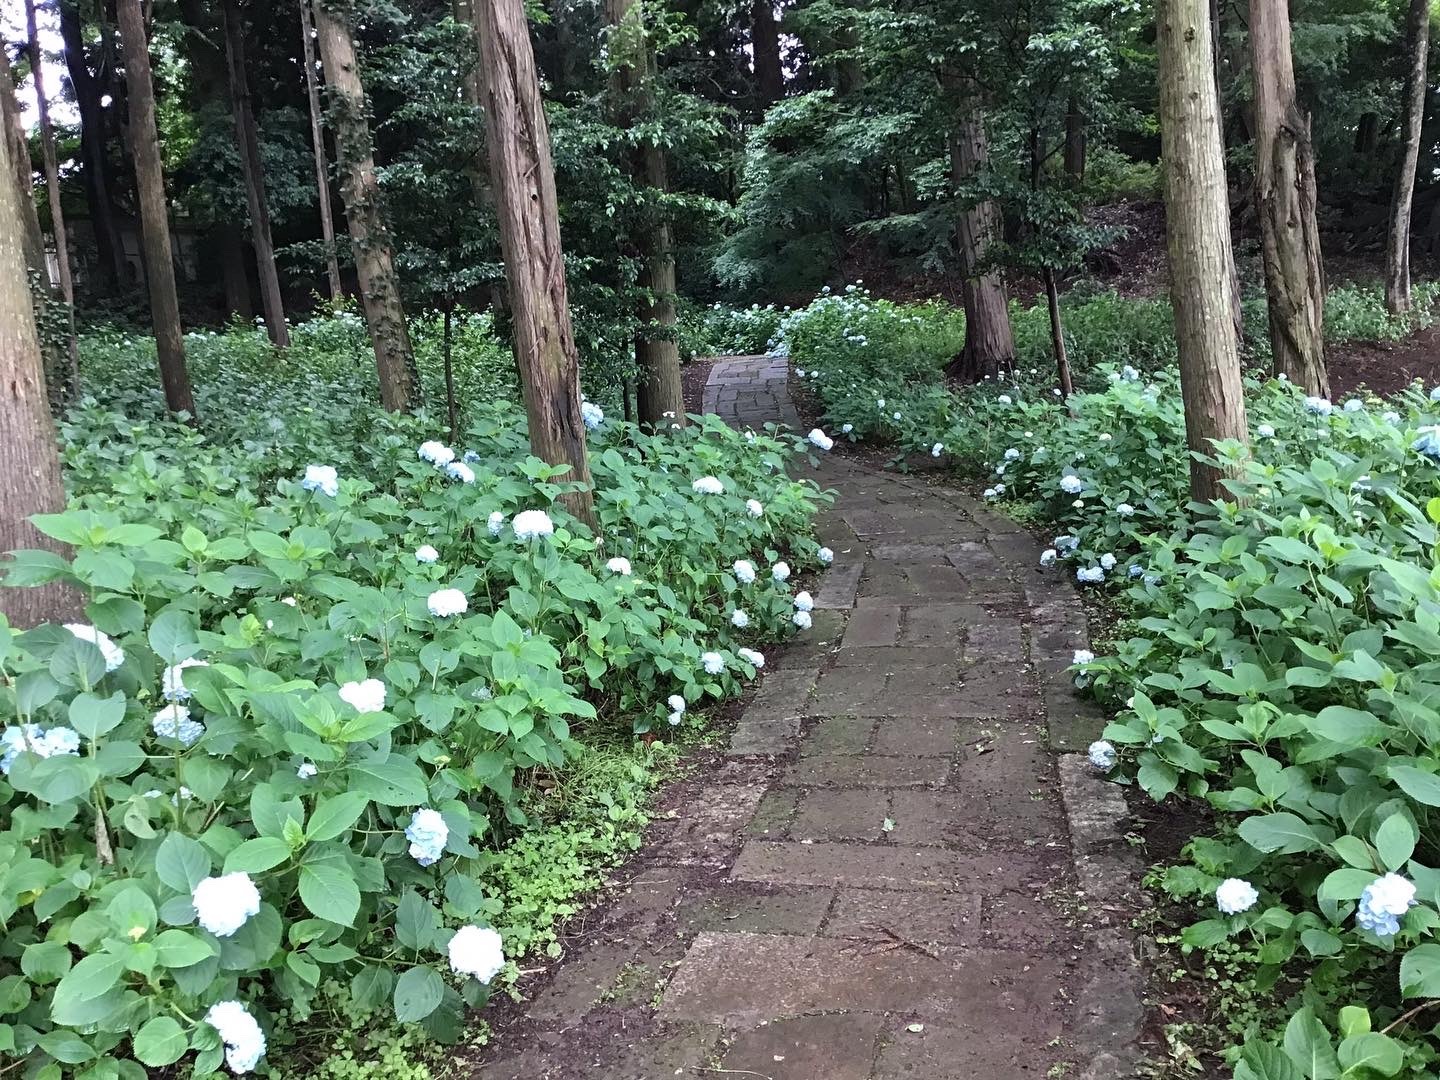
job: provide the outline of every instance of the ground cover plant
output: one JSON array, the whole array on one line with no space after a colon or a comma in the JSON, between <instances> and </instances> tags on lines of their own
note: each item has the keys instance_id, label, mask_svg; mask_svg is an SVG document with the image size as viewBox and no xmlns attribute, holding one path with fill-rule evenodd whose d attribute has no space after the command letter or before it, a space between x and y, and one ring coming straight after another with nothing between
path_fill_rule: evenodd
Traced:
<instances>
[{"instance_id":1,"label":"ground cover plant","mask_svg":"<svg viewBox=\"0 0 1440 1080\"><path fill-rule=\"evenodd\" d=\"M528 455L521 412L507 402L470 407L461 443L448 445L431 415L394 415L345 396L360 370L346 344L275 361L245 328L205 342L233 379L205 393L240 393L240 380L264 372L214 435L143 415L150 395L104 381L128 369L123 337L87 343L91 382L105 388L62 418L70 505L35 522L74 553L19 552L5 570L7 587L65 580L85 595L85 622L16 632L0 622L0 711L5 712L0 955L15 967L0 992L0 1038L31 1075L135 1076L188 1059L198 1073L259 1067L283 1009L290 1025L337 1005L420 1026L433 1039L457 1038L464 1013L513 977L515 957L554 941L551 927L602 860L631 842L647 780L644 750L611 767L596 752L684 730L706 703L738 691L765 664L761 648L804 620L790 571L825 561L808 528L821 496L812 483L789 479L798 440L744 436L713 420L654 435L586 407L597 519L594 531L565 512L560 471ZM355 330L344 315L295 328L300 342L346 341ZM536 792L541 776L576 796L571 818ZM567 781L574 770L620 768L605 784Z\"/></svg>"},{"instance_id":2,"label":"ground cover plant","mask_svg":"<svg viewBox=\"0 0 1440 1080\"><path fill-rule=\"evenodd\" d=\"M1079 371L1085 389L1062 403L1046 370L1024 358L1001 379L956 391L937 378L954 338L925 330L933 316L853 294L820 300L786 321L783 341L840 432L935 458L973 479L987 501L1045 523L1055 537L1040 562L1080 585L1117 593L1132 619L1111 655L1076 654L1075 676L1116 714L1090 753L1096 767L1160 800L1179 792L1208 801L1219 813L1219 833L1194 840L1163 886L1196 913L1181 937L1187 949L1246 947L1257 958L1247 974L1258 994L1281 994L1278 1010L1257 1017L1228 1055L1237 1078L1431 1076L1436 1065L1437 1020L1428 1007L1440 993L1440 857L1430 839L1440 797L1440 545L1440 389L1414 388L1388 401L1360 394L1332 404L1267 375L1246 378L1251 444L1220 443L1212 458L1235 472L1226 497L1205 505L1190 501L1181 394L1162 333L1147 333L1165 305L1144 300L1102 340L1117 358ZM1347 290L1336 303L1363 311L1361 299ZM1091 355L1079 329L1076 353Z\"/></svg>"}]
</instances>

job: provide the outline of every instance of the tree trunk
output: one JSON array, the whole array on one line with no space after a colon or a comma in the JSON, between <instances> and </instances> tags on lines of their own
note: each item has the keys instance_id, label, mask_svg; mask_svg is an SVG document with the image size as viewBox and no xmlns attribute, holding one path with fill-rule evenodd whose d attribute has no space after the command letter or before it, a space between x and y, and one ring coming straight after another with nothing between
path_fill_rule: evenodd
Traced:
<instances>
[{"instance_id":1,"label":"tree trunk","mask_svg":"<svg viewBox=\"0 0 1440 1080\"><path fill-rule=\"evenodd\" d=\"M96 263L93 289L103 293L111 293L128 285L128 266L115 218L111 181L105 108L102 103L109 80L92 74L87 61L78 0L59 0L60 25L67 68L81 120L81 152L87 201L96 248Z\"/></svg>"},{"instance_id":2,"label":"tree trunk","mask_svg":"<svg viewBox=\"0 0 1440 1080\"><path fill-rule=\"evenodd\" d=\"M1250 0L1250 30L1256 119L1255 142L1256 197L1262 233L1262 249L1267 289L1270 333L1275 374L1284 374L1307 394L1329 397L1329 382L1324 360L1323 309L1325 286L1316 215L1317 198L1309 119L1301 110L1296 96L1287 0Z\"/></svg>"},{"instance_id":3,"label":"tree trunk","mask_svg":"<svg viewBox=\"0 0 1440 1080\"><path fill-rule=\"evenodd\" d=\"M299 0L306 81L317 186L318 204L331 300L339 302L344 295L336 248L334 221L330 197L329 172L325 149L323 122L318 82L316 78L316 63L313 27L311 23L311 0Z\"/></svg>"},{"instance_id":4,"label":"tree trunk","mask_svg":"<svg viewBox=\"0 0 1440 1080\"><path fill-rule=\"evenodd\" d=\"M957 236L963 280L962 291L966 319L964 351L952 367L955 375L979 382L985 375L994 376L1003 366L1014 362L1015 348L1004 281L998 269L981 270L989 245L1001 234L1002 215L994 200L985 199L960 212ZM952 181L957 190L990 164L983 108L974 92L956 82L949 87L958 94L956 123L949 136Z\"/></svg>"},{"instance_id":5,"label":"tree trunk","mask_svg":"<svg viewBox=\"0 0 1440 1080\"><path fill-rule=\"evenodd\" d=\"M1062 395L1068 406L1071 397L1074 393L1074 386L1065 344L1057 284L1053 269L1046 267L1042 270L1047 299L1053 353L1056 362L1057 374Z\"/></svg>"},{"instance_id":6,"label":"tree trunk","mask_svg":"<svg viewBox=\"0 0 1440 1080\"><path fill-rule=\"evenodd\" d=\"M647 295L639 303L640 326L635 336L638 371L638 408L640 423L659 429L684 422L685 415L680 370L675 307L676 271L670 223L663 210L653 210L639 226L634 244L644 257L638 283ZM616 125L628 129L654 120L648 80L654 77L654 60L643 21L645 9L629 0L606 0L606 14L613 31L610 41L617 62L612 79ZM647 138L633 149L632 172L639 184L648 189L654 202L668 193L668 172L663 148Z\"/></svg>"},{"instance_id":7,"label":"tree trunk","mask_svg":"<svg viewBox=\"0 0 1440 1080\"><path fill-rule=\"evenodd\" d=\"M1372 110L1366 110L1358 119L1353 147L1355 154L1362 159L1362 164L1367 164L1378 148L1380 129L1380 118L1378 113ZM1407 42L1413 41L1413 23L1408 26ZM1428 20L1425 25L1425 35L1428 40ZM1414 4L1410 8L1410 18L1414 15ZM1407 83L1406 92L1408 96L1409 87Z\"/></svg>"},{"instance_id":8,"label":"tree trunk","mask_svg":"<svg viewBox=\"0 0 1440 1080\"><path fill-rule=\"evenodd\" d=\"M140 0L117 0L118 24L123 43L130 114L129 131L141 220L143 248L152 319L160 370L168 408L173 413L185 413L194 422L197 416L186 365L156 119L151 66Z\"/></svg>"},{"instance_id":9,"label":"tree trunk","mask_svg":"<svg viewBox=\"0 0 1440 1080\"><path fill-rule=\"evenodd\" d=\"M60 193L57 152L44 79L44 70L37 25L35 0L26 0L26 11L32 79L34 83L49 206L56 251L59 283L67 320L67 350L68 362L67 393L70 398L78 397L80 386L79 357L74 314L74 288L69 247Z\"/></svg>"},{"instance_id":10,"label":"tree trunk","mask_svg":"<svg viewBox=\"0 0 1440 1080\"><path fill-rule=\"evenodd\" d=\"M48 276L43 238L34 200L33 181L33 169L29 154L29 142L11 78L8 64L0 60L0 117L3 121L3 136L9 149L9 161L17 192L17 205L21 223L21 235L25 265L29 273L40 275L40 282L48 287Z\"/></svg>"},{"instance_id":11,"label":"tree trunk","mask_svg":"<svg viewBox=\"0 0 1440 1080\"><path fill-rule=\"evenodd\" d=\"M1387 310L1392 314L1400 314L1411 307L1410 255L1410 232L1413 192L1419 157L1427 81L1429 37L1430 0L1410 0L1407 17L1407 36L1410 62L1402 104L1402 158L1393 189L1386 258L1385 299Z\"/></svg>"},{"instance_id":12,"label":"tree trunk","mask_svg":"<svg viewBox=\"0 0 1440 1080\"><path fill-rule=\"evenodd\" d=\"M453 320L454 300L447 296L444 301L442 339L442 348L443 368L446 393L446 404L449 434L451 444L459 442L458 427L458 410L453 371Z\"/></svg>"},{"instance_id":13,"label":"tree trunk","mask_svg":"<svg viewBox=\"0 0 1440 1080\"><path fill-rule=\"evenodd\" d=\"M220 0L224 32L229 94L250 221L250 230L264 315L270 339L277 348L288 348L290 343L272 238L263 165L247 74L244 28L236 0Z\"/></svg>"},{"instance_id":14,"label":"tree trunk","mask_svg":"<svg viewBox=\"0 0 1440 1080\"><path fill-rule=\"evenodd\" d=\"M1064 170L1073 187L1083 185L1086 163L1088 136L1086 118L1075 95L1071 95L1068 101L1065 122Z\"/></svg>"},{"instance_id":15,"label":"tree trunk","mask_svg":"<svg viewBox=\"0 0 1440 1080\"><path fill-rule=\"evenodd\" d=\"M584 485L582 490L561 497L574 516L594 527L595 521L579 386L579 362L569 312L550 142L523 0L485 0L474 13L484 85L488 156L513 321L513 342L526 405L530 442L535 454L550 464L571 466L568 479Z\"/></svg>"},{"instance_id":16,"label":"tree trunk","mask_svg":"<svg viewBox=\"0 0 1440 1080\"><path fill-rule=\"evenodd\" d=\"M1160 111L1170 277L1188 448L1195 454L1213 455L1213 439L1248 440L1240 362L1235 335L1231 331L1231 238L1218 104L1211 60L1210 22L1205 0L1162 0L1157 12ZM1191 494L1201 502L1228 497L1221 483L1228 474L1192 457L1190 464Z\"/></svg>"},{"instance_id":17,"label":"tree trunk","mask_svg":"<svg viewBox=\"0 0 1440 1080\"><path fill-rule=\"evenodd\" d=\"M220 258L225 307L227 315L236 315L248 321L253 317L253 309L250 285L245 269L245 256L241 232L238 226L230 223L222 223L215 226L213 233Z\"/></svg>"},{"instance_id":18,"label":"tree trunk","mask_svg":"<svg viewBox=\"0 0 1440 1080\"><path fill-rule=\"evenodd\" d=\"M18 186L10 181L13 169L8 138L0 138L0 551L38 547L68 555L65 547L36 530L28 520L32 514L63 511L65 501L56 436L47 401L40 346L33 310L23 247L24 232ZM61 621L76 617L83 607L79 594L67 586L54 583L36 588L0 588L0 611L14 627L27 628L44 621Z\"/></svg>"},{"instance_id":19,"label":"tree trunk","mask_svg":"<svg viewBox=\"0 0 1440 1080\"><path fill-rule=\"evenodd\" d=\"M784 96L784 77L779 44L779 26L775 15L774 0L752 0L751 17L753 70L761 100L766 105L772 104Z\"/></svg>"},{"instance_id":20,"label":"tree trunk","mask_svg":"<svg viewBox=\"0 0 1440 1080\"><path fill-rule=\"evenodd\" d=\"M319 48L331 97L331 112L341 176L341 193L349 226L362 300L376 359L382 405L389 411L408 411L418 391L412 376L413 352L401 301L389 233L383 218L362 82L351 29L341 13L322 0L314 6Z\"/></svg>"}]
</instances>

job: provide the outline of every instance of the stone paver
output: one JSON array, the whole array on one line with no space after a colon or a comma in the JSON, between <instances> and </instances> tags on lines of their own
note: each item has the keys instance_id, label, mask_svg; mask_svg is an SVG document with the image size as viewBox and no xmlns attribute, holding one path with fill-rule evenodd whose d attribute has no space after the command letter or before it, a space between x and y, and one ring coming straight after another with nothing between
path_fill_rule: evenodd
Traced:
<instances>
[{"instance_id":1,"label":"stone paver","mask_svg":"<svg viewBox=\"0 0 1440 1080\"><path fill-rule=\"evenodd\" d=\"M524 1004L532 1029L501 1037L474 1076L612 1080L669 1076L754 1076L780 1080L1005 1080L1052 1075L1111 1080L1129 1077L1142 1014L1124 899L1140 890L1124 843L1125 800L1074 756L1100 730L1100 713L1076 699L1067 666L1089 639L1083 609L1068 584L1037 571L1034 538L966 494L895 474L876 473L835 454L823 458L812 478L838 498L816 524L835 561L818 580L798 582L817 598L813 627L774 654L716 766L668 788L646 839L641 871L611 908L585 918L573 954ZM714 363L704 405L735 426L799 425L783 357L739 357Z\"/></svg>"}]
</instances>

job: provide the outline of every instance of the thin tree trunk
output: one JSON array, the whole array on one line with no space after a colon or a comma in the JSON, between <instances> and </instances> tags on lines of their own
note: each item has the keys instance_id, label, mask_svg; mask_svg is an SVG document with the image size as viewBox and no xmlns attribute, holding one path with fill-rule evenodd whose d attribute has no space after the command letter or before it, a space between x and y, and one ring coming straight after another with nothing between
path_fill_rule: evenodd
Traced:
<instances>
[{"instance_id":1,"label":"thin tree trunk","mask_svg":"<svg viewBox=\"0 0 1440 1080\"><path fill-rule=\"evenodd\" d=\"M751 0L752 55L753 69L761 100L767 105L778 101L784 94L784 74L780 55L778 22L775 15L774 0Z\"/></svg>"},{"instance_id":2,"label":"thin tree trunk","mask_svg":"<svg viewBox=\"0 0 1440 1080\"><path fill-rule=\"evenodd\" d=\"M155 102L149 53L140 0L117 0L118 24L123 43L130 115L129 128L141 221L146 274L159 366L168 408L173 413L187 413L193 423L197 417L186 365L164 183L155 114Z\"/></svg>"},{"instance_id":3,"label":"thin tree trunk","mask_svg":"<svg viewBox=\"0 0 1440 1080\"><path fill-rule=\"evenodd\" d=\"M56 249L59 283L67 317L68 397L78 397L80 386L79 357L74 310L75 298L69 246L60 193L56 147L44 77L45 67L41 53L36 16L36 0L26 0L26 11L32 79L34 83L49 207Z\"/></svg>"},{"instance_id":4,"label":"thin tree trunk","mask_svg":"<svg viewBox=\"0 0 1440 1080\"><path fill-rule=\"evenodd\" d=\"M376 359L382 405L389 411L408 411L419 391L412 377L413 352L399 292L389 233L383 218L363 88L351 29L341 13L324 2L316 3L315 14L319 48L331 97L330 107L341 176L341 192L349 226L363 304Z\"/></svg>"},{"instance_id":5,"label":"thin tree trunk","mask_svg":"<svg viewBox=\"0 0 1440 1080\"><path fill-rule=\"evenodd\" d=\"M1000 209L993 200L985 199L960 212L957 236L963 280L962 291L966 319L964 349L953 368L955 374L976 382L988 375L993 377L1003 366L1014 362L1015 348L1004 281L998 269L981 270L991 242L1001 234L1002 220ZM956 80L948 88L957 94L957 120L949 136L952 181L957 189L989 166L989 154L983 107L972 91Z\"/></svg>"},{"instance_id":6,"label":"thin tree trunk","mask_svg":"<svg viewBox=\"0 0 1440 1080\"><path fill-rule=\"evenodd\" d=\"M1366 110L1358 119L1353 148L1356 155L1362 159L1362 165L1369 164L1369 160L1379 146L1380 120L1378 113L1372 110ZM1407 18L1407 43L1413 41L1413 24L1409 24ZM1425 35L1428 40L1428 19L1425 24ZM1408 80L1405 91L1408 102L1409 85ZM1414 4L1410 8L1410 17L1414 16Z\"/></svg>"},{"instance_id":7,"label":"thin tree trunk","mask_svg":"<svg viewBox=\"0 0 1440 1080\"><path fill-rule=\"evenodd\" d=\"M334 221L330 198L328 162L326 157L320 96L316 73L316 62L310 0L299 0L306 81L317 186L318 204L327 269L327 274L331 299L338 302L344 295L336 248Z\"/></svg>"},{"instance_id":8,"label":"thin tree trunk","mask_svg":"<svg viewBox=\"0 0 1440 1080\"><path fill-rule=\"evenodd\" d=\"M1068 101L1065 122L1064 170L1072 185L1078 187L1083 184L1086 165L1088 136L1087 129L1087 120L1076 95L1071 95Z\"/></svg>"},{"instance_id":9,"label":"thin tree trunk","mask_svg":"<svg viewBox=\"0 0 1440 1080\"><path fill-rule=\"evenodd\" d=\"M1222 167L1224 166L1223 150L1225 143L1225 120L1222 51L1222 10L1220 0L1209 0L1209 16L1212 40L1211 57L1215 87L1217 115L1221 127ZM1242 295L1238 268L1234 258L1233 241L1229 253L1229 276L1231 281L1232 321L1237 345L1244 346L1245 334ZM1229 186L1227 177L1226 184L1228 221Z\"/></svg>"},{"instance_id":10,"label":"thin tree trunk","mask_svg":"<svg viewBox=\"0 0 1440 1080\"><path fill-rule=\"evenodd\" d=\"M637 284L648 294L639 304L640 325L635 337L638 370L638 410L641 423L658 429L684 423L685 417L678 348L675 305L676 271L670 224L664 210L656 210L639 227L639 235L634 238L644 260ZM612 77L616 125L626 129L654 120L647 80L654 76L654 62L645 27L643 6L634 6L631 0L606 0L607 18L612 28L611 46L618 61ZM632 174L658 200L668 192L668 173L663 149L648 138L633 149Z\"/></svg>"},{"instance_id":11,"label":"thin tree trunk","mask_svg":"<svg viewBox=\"0 0 1440 1080\"><path fill-rule=\"evenodd\" d=\"M1395 179L1391 208L1386 260L1385 299L1387 309L1393 314L1400 314L1411 307L1410 255L1410 231L1413 193L1420 148L1426 90L1429 41L1430 0L1410 0L1407 17L1407 36L1410 52L1410 62L1402 105L1402 158Z\"/></svg>"},{"instance_id":12,"label":"thin tree trunk","mask_svg":"<svg viewBox=\"0 0 1440 1080\"><path fill-rule=\"evenodd\" d=\"M1068 407L1070 399L1074 392L1074 386L1064 336L1056 277L1053 269L1045 266L1043 276L1046 292L1052 343L1052 349L1056 363L1058 378L1063 397Z\"/></svg>"},{"instance_id":13,"label":"thin tree trunk","mask_svg":"<svg viewBox=\"0 0 1440 1080\"><path fill-rule=\"evenodd\" d=\"M245 269L245 256L241 232L238 226L231 223L222 223L215 226L213 233L219 254L227 315L236 315L248 321L254 316L250 285Z\"/></svg>"},{"instance_id":14,"label":"thin tree trunk","mask_svg":"<svg viewBox=\"0 0 1440 1080\"><path fill-rule=\"evenodd\" d=\"M96 264L93 287L101 293L111 293L128 285L128 266L115 217L109 159L107 126L103 101L108 80L91 72L86 55L78 0L58 0L61 34L64 42L66 63L81 120L81 152L87 201L96 248Z\"/></svg>"},{"instance_id":15,"label":"thin tree trunk","mask_svg":"<svg viewBox=\"0 0 1440 1080\"><path fill-rule=\"evenodd\" d=\"M1250 0L1250 27L1256 120L1255 143L1256 195L1261 227L1274 372L1284 374L1307 394L1329 397L1329 381L1325 366L1323 330L1324 277L1316 215L1317 197L1309 117L1301 111L1296 95L1287 0Z\"/></svg>"},{"instance_id":16,"label":"thin tree trunk","mask_svg":"<svg viewBox=\"0 0 1440 1080\"><path fill-rule=\"evenodd\" d=\"M23 248L24 227L19 202L19 187L8 179L14 174L8 138L0 138L0 551L41 548L69 555L64 546L39 532L29 522L30 515L62 511L65 502L56 436L46 397L42 360ZM61 621L76 617L84 605L78 593L68 586L54 583L36 588L0 588L0 611L14 627L27 628L44 621Z\"/></svg>"},{"instance_id":17,"label":"thin tree trunk","mask_svg":"<svg viewBox=\"0 0 1440 1080\"><path fill-rule=\"evenodd\" d=\"M446 403L449 433L449 439L452 444L458 442L458 410L452 363L454 300L447 296L444 301L442 343L443 368L446 391Z\"/></svg>"},{"instance_id":18,"label":"thin tree trunk","mask_svg":"<svg viewBox=\"0 0 1440 1080\"><path fill-rule=\"evenodd\" d=\"M1160 110L1170 276L1188 448L1195 454L1213 455L1213 439L1248 440L1238 344L1231 330L1230 227L1218 104L1211 57L1210 24L1206 0L1161 0L1157 13ZM1192 457L1190 464L1191 495L1202 502L1227 497L1222 483L1227 473Z\"/></svg>"},{"instance_id":19,"label":"thin tree trunk","mask_svg":"<svg viewBox=\"0 0 1440 1080\"><path fill-rule=\"evenodd\" d=\"M579 386L579 364L568 305L551 148L523 0L485 0L474 13L484 84L488 156L513 319L513 342L526 405L530 442L535 454L550 464L571 466L568 479L583 485L582 490L561 496L571 513L594 528L595 520Z\"/></svg>"},{"instance_id":20,"label":"thin tree trunk","mask_svg":"<svg viewBox=\"0 0 1440 1080\"><path fill-rule=\"evenodd\" d=\"M250 221L250 229L265 320L271 341L278 348L288 348L290 343L272 237L262 158L247 74L244 28L236 0L221 0L221 16L223 21L229 94Z\"/></svg>"}]
</instances>

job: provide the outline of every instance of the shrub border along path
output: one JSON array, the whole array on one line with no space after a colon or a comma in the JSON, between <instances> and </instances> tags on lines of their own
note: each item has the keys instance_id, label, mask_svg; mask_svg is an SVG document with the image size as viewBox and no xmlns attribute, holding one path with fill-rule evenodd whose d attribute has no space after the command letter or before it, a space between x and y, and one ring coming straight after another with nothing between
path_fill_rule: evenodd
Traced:
<instances>
[{"instance_id":1,"label":"shrub border along path","mask_svg":"<svg viewBox=\"0 0 1440 1080\"><path fill-rule=\"evenodd\" d=\"M1140 866L1124 839L1126 807L1119 789L1098 779L1082 753L1102 721L1073 691L1067 667L1088 641L1084 613L1072 588L1037 573L1039 547L1027 532L960 492L869 469L832 454L815 475L839 496L820 528L836 559L816 590L813 626L775 656L718 760L669 788L623 890L573 928L565 961L529 983L473 1075L492 1080L734 1075L785 1080L994 1080L1052 1075L1111 1080L1132 1074L1144 1014L1129 928L1140 893ZM735 357L714 362L704 404L732 423L797 422L784 358Z\"/></svg>"}]
</instances>

